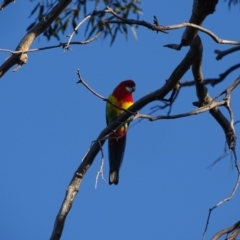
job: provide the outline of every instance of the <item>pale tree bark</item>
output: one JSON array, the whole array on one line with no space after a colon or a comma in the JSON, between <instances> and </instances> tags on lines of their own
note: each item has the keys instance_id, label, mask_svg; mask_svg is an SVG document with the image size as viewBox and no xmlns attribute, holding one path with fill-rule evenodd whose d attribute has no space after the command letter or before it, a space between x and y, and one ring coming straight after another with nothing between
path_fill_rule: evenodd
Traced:
<instances>
[{"instance_id":1,"label":"pale tree bark","mask_svg":"<svg viewBox=\"0 0 240 240\"><path fill-rule=\"evenodd\" d=\"M28 58L27 53L23 52L28 50L33 42L36 38L38 36L44 32L51 24L61 13L71 2L71 0L60 0L57 4L47 15L42 18L40 22L31 29L29 31L23 38L20 42L16 48L16 51L22 51L22 53L16 53L11 55L0 67L0 78L12 67L17 64L18 66L16 70L26 63Z\"/></svg>"}]
</instances>

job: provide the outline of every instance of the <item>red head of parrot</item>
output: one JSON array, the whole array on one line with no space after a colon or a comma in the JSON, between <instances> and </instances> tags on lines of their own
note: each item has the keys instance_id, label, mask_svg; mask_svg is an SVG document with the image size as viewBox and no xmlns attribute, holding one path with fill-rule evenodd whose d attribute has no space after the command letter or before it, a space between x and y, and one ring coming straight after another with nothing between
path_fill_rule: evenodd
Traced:
<instances>
[{"instance_id":1,"label":"red head of parrot","mask_svg":"<svg viewBox=\"0 0 240 240\"><path fill-rule=\"evenodd\" d=\"M133 99L132 94L136 89L136 83L132 80L125 80L120 83L114 90L112 94L108 98L111 103L108 103L106 107L106 117L107 125L114 121L123 111L125 109L129 108L133 103ZM109 136L109 141L108 145L109 155L110 170L109 179L109 184L118 184L119 174L120 167L123 159L125 149L126 141L126 134L128 127L129 123L125 123L127 124L122 125L118 130ZM112 103L117 106L123 109L119 109L111 104Z\"/></svg>"}]
</instances>

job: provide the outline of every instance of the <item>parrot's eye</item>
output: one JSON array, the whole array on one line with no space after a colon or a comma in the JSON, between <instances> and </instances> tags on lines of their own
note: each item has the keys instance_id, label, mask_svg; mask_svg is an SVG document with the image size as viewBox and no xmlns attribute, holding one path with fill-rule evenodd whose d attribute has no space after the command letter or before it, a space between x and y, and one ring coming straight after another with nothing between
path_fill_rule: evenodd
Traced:
<instances>
[{"instance_id":1,"label":"parrot's eye","mask_svg":"<svg viewBox=\"0 0 240 240\"><path fill-rule=\"evenodd\" d=\"M135 86L126 86L126 90L131 93L135 91Z\"/></svg>"}]
</instances>

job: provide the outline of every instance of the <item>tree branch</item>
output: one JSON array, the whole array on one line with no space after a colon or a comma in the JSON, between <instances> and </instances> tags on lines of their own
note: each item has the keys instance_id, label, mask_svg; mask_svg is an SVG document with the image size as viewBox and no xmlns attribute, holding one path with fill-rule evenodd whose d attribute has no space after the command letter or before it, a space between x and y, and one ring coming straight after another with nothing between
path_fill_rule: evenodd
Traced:
<instances>
[{"instance_id":1,"label":"tree branch","mask_svg":"<svg viewBox=\"0 0 240 240\"><path fill-rule=\"evenodd\" d=\"M70 43L71 45L71 41L74 35L82 24L90 18L96 15L106 13L106 10L101 10L99 11L93 11L93 13L88 15L75 27L73 32L69 35L69 39L66 45L65 44L65 49L67 49L68 51L69 47ZM102 32L103 28L102 24L100 28L100 29L97 35L100 35L99 32ZM95 37L94 41L96 39Z\"/></svg>"},{"instance_id":2,"label":"tree branch","mask_svg":"<svg viewBox=\"0 0 240 240\"><path fill-rule=\"evenodd\" d=\"M215 102L214 101L204 106L198 108L189 112L180 114L173 115L161 116L162 115L156 116L154 117L150 115L142 114L138 113L135 118L140 118L147 119L151 121L153 121L165 119L175 119L192 116L197 115L204 112L208 111L216 107L223 106L227 103L226 102L224 99L223 101Z\"/></svg>"},{"instance_id":3,"label":"tree branch","mask_svg":"<svg viewBox=\"0 0 240 240\"><path fill-rule=\"evenodd\" d=\"M166 33L168 33L165 31L178 29L182 28L187 27L185 31L188 31L184 33L182 42L184 42L185 43L181 43L181 47L179 49L179 45L177 45L179 51L182 46L190 45L186 43L190 41L190 40L186 41L186 37L190 38L190 36L194 35L195 37L198 30L205 33L211 37L215 42L221 44L225 44L240 45L240 41L225 40L220 38L212 32L209 30L191 22L191 18L189 22L184 22L184 23L167 26L163 26L158 24L157 25L151 24L145 21L141 20L142 21L131 19L127 19L120 16L111 9L108 6L106 12L110 13L120 20L111 20L107 19L102 21L103 23L104 24L109 23L122 24L137 25L146 27L154 31ZM165 45L165 47L176 48L174 47L170 47L174 45L175 44L167 44L169 45ZM189 32L193 32L195 34L190 34ZM213 0L211 1L215 1L217 0ZM191 42L193 39L191 38Z\"/></svg>"},{"instance_id":4,"label":"tree branch","mask_svg":"<svg viewBox=\"0 0 240 240\"><path fill-rule=\"evenodd\" d=\"M149 103L157 100L162 99L172 90L189 68L195 60L196 50L197 52L196 46L193 42L186 56L173 72L168 80L163 87L143 97L133 104L128 110L128 112L124 111L116 120L110 124L104 129L102 131L96 139L96 140L88 151L84 157L82 162L78 168L75 172L72 178L66 191L66 194L58 214L57 214L53 230L51 237L51 240L61 239L60 238L64 227L64 223L69 212L71 210L72 204L79 189L82 179L85 175L87 171L92 164L96 156L100 150L100 146L104 145L107 135L108 135L126 121L128 120L131 115L130 112L134 113L145 106Z\"/></svg>"},{"instance_id":5,"label":"tree branch","mask_svg":"<svg viewBox=\"0 0 240 240\"><path fill-rule=\"evenodd\" d=\"M37 36L47 29L50 25L55 19L66 7L72 0L65 1L61 0L52 10L49 14L42 18L42 20L28 32L19 44L15 51L10 50L6 49L0 49L1 51L9 52L13 54L0 66L0 78L13 66L18 63L18 67L14 71L18 70L22 65L26 63L28 58L26 53L55 48L62 47L69 50L71 44L86 44L91 42L98 38L101 35L103 26L108 23L125 24L133 25L132 24L143 26L155 31L159 32L167 33L166 30L172 30L187 27L187 29L193 29L194 35L198 30L207 34L216 42L222 44L227 44L240 45L240 41L225 40L218 37L211 31L195 24L191 23L185 23L168 26L163 26L159 25L157 21L155 16L154 21L155 25L149 23L145 21L134 20L132 19L127 19L120 16L115 12L111 8L107 7L106 10L99 11L95 11L91 14L85 17L77 26L69 37L68 43L61 43L57 45L51 46L35 49L28 49ZM100 25L101 27L98 33L92 38L88 40L80 42L71 42L73 36L81 25L87 20L91 17L99 13L110 13L114 16L120 20L111 20L107 19L102 21ZM172 44L168 44L164 46L167 47L179 50L181 49L181 47L186 45L186 39L179 44L181 45ZM188 33L191 30L187 30ZM189 36L192 34L186 34ZM184 42L184 44L181 43Z\"/></svg>"},{"instance_id":6,"label":"tree branch","mask_svg":"<svg viewBox=\"0 0 240 240\"><path fill-rule=\"evenodd\" d=\"M77 83L81 83L82 84L92 93L96 96L104 101L109 103L115 107L125 112L127 112L132 115L135 115L135 113L131 112L127 109L122 108L118 106L109 100L109 99L102 96L92 89L83 79L80 74L80 70L78 69L76 72L78 76L78 78L79 78Z\"/></svg>"},{"instance_id":7,"label":"tree branch","mask_svg":"<svg viewBox=\"0 0 240 240\"><path fill-rule=\"evenodd\" d=\"M228 234L236 230L239 230L240 228L240 221L236 222L233 226L226 228L223 229L214 235L211 239L212 240L217 240L222 236L225 234ZM229 237L228 239L230 240Z\"/></svg>"},{"instance_id":8,"label":"tree branch","mask_svg":"<svg viewBox=\"0 0 240 240\"><path fill-rule=\"evenodd\" d=\"M51 49L56 48L63 47L61 48L66 48L66 47L68 43L69 42L64 42L66 43L59 43L58 45L54 45L40 48L30 49L26 51L14 51L7 49L0 49L0 51L7 52L14 54L25 53L29 53L39 51ZM89 43L95 40L101 35L102 31L100 30L95 36L87 40L83 41L78 41L70 42L69 45L84 45Z\"/></svg>"},{"instance_id":9,"label":"tree branch","mask_svg":"<svg viewBox=\"0 0 240 240\"><path fill-rule=\"evenodd\" d=\"M213 51L217 54L216 59L216 60L220 60L227 55L236 51L239 51L240 50L240 46L235 46L237 47L233 47L229 49L223 51L219 50L217 50Z\"/></svg>"},{"instance_id":10,"label":"tree branch","mask_svg":"<svg viewBox=\"0 0 240 240\"><path fill-rule=\"evenodd\" d=\"M18 68L19 68L24 64L26 63L26 60L24 61L22 59L27 59L26 55L27 55L25 52L28 50L35 38L47 29L56 18L71 2L71 0L59 0L58 4L45 16L44 16L38 24L31 29L29 31L23 38L16 48L16 51L20 51L24 53L13 54L0 66L0 78L12 67L16 64L18 64Z\"/></svg>"},{"instance_id":11,"label":"tree branch","mask_svg":"<svg viewBox=\"0 0 240 240\"><path fill-rule=\"evenodd\" d=\"M3 10L4 6L5 7L12 2L15 3L15 0L4 0L0 5L0 10Z\"/></svg>"},{"instance_id":12,"label":"tree branch","mask_svg":"<svg viewBox=\"0 0 240 240\"><path fill-rule=\"evenodd\" d=\"M227 197L216 204L216 205L209 209L207 220L205 228L202 239L204 240L205 236L209 223L211 214L213 210L222 204L226 202L231 200L235 194L239 185L240 181L240 170L237 162L237 158L236 153L234 148L233 152L234 156L234 161L235 167L237 171L237 179L231 194ZM234 238L231 239L234 240ZM214 238L217 239L219 238Z\"/></svg>"},{"instance_id":13,"label":"tree branch","mask_svg":"<svg viewBox=\"0 0 240 240\"><path fill-rule=\"evenodd\" d=\"M218 0L193 0L192 13L189 22L200 26L203 22L206 17L210 14L212 14L215 10ZM181 46L188 46L198 34L198 30L195 28L186 28L182 36L181 42L179 47L180 47L181 50Z\"/></svg>"},{"instance_id":14,"label":"tree branch","mask_svg":"<svg viewBox=\"0 0 240 240\"><path fill-rule=\"evenodd\" d=\"M204 80L204 85L208 85L209 84L214 87L216 85L219 83L220 83L225 80L225 79L230 73L239 68L240 68L240 64L236 64L229 68L224 72L220 74L218 78L208 78ZM194 80L192 81L187 81L180 83L180 86L183 87L195 86L195 84L196 84Z\"/></svg>"},{"instance_id":15,"label":"tree branch","mask_svg":"<svg viewBox=\"0 0 240 240\"><path fill-rule=\"evenodd\" d=\"M234 123L233 114L230 105L231 94L230 96L231 91L239 85L240 81L240 77L238 77L235 82L231 85L224 91L214 98L217 98L223 94L226 94L226 102L225 106L229 112L230 118L230 123L226 118L221 112L218 107L212 108L210 111L210 113L219 124L222 128L225 134L229 149L231 150L234 155L234 159L235 167L237 170L237 180L235 185L230 196L222 200L217 204L213 207L209 209L209 213L207 219L206 225L204 230L202 239L204 239L209 223L211 214L213 210L225 202L231 200L235 193L239 185L240 177L240 172L237 160L236 151L235 153L236 138L235 131L233 123ZM210 103L215 100L211 98L205 85L204 86L204 81L201 68L202 62L202 45L200 37L196 36L195 40L198 42L199 48L197 59L192 66L192 71L196 85L196 91L199 102L195 105L202 106Z\"/></svg>"}]
</instances>

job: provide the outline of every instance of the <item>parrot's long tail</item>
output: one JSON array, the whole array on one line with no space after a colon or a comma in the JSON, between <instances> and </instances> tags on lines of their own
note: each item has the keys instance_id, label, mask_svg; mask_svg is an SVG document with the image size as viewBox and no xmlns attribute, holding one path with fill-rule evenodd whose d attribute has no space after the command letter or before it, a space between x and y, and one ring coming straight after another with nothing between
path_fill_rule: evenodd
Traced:
<instances>
[{"instance_id":1,"label":"parrot's long tail","mask_svg":"<svg viewBox=\"0 0 240 240\"><path fill-rule=\"evenodd\" d=\"M109 140L108 152L109 150L109 165L110 163L109 172L109 183L110 185L113 184L117 185L119 181L119 173L120 169L123 159L126 143L126 135L116 140L114 139L110 142Z\"/></svg>"},{"instance_id":2,"label":"parrot's long tail","mask_svg":"<svg viewBox=\"0 0 240 240\"><path fill-rule=\"evenodd\" d=\"M119 180L119 172L117 171L113 171L109 173L109 183L110 185L113 184L117 185Z\"/></svg>"}]
</instances>

